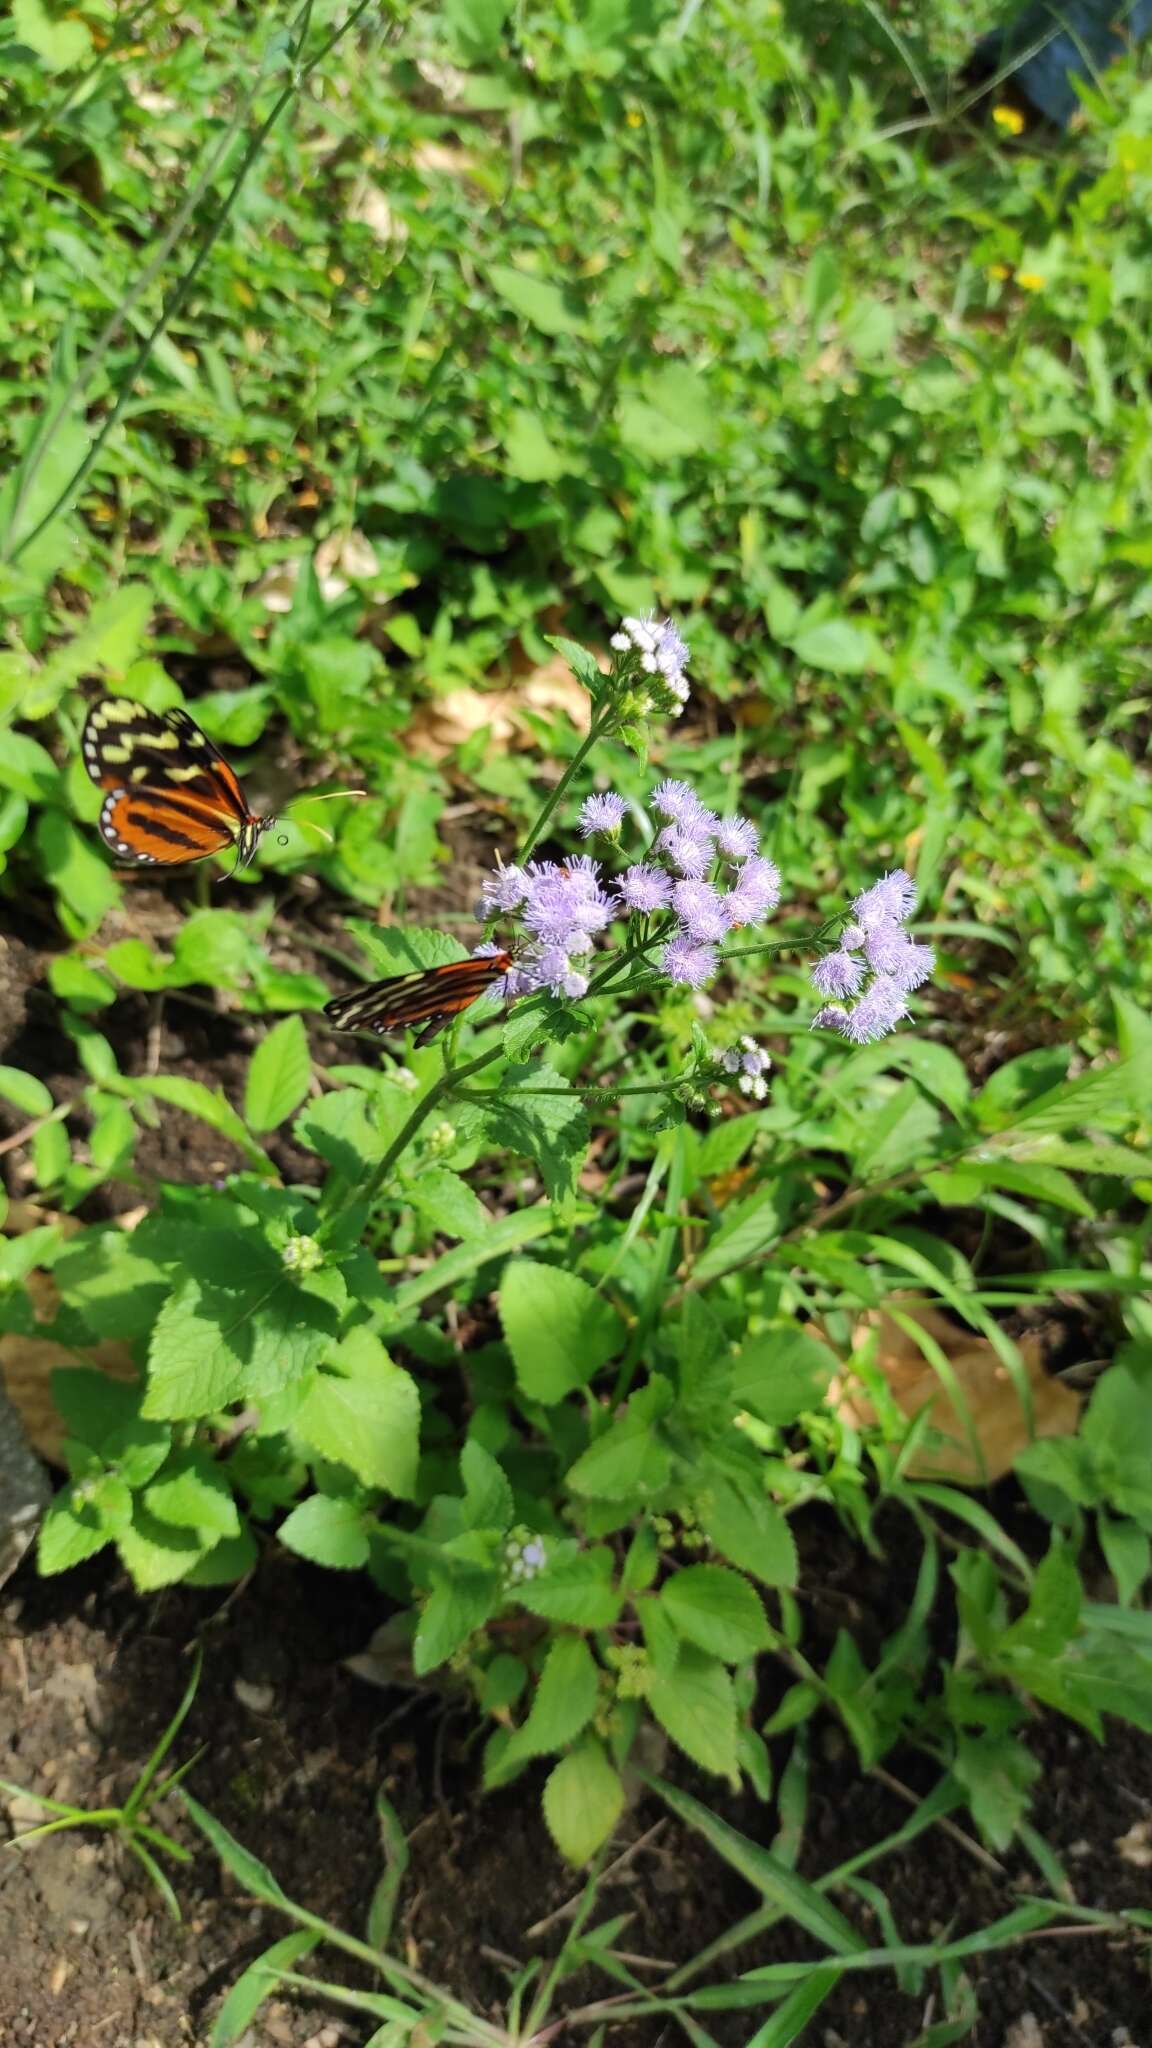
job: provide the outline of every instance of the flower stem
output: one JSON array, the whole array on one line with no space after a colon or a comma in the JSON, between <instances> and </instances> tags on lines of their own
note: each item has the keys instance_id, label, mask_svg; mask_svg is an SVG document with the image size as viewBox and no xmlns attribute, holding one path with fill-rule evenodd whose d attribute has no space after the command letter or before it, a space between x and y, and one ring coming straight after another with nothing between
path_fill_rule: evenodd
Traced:
<instances>
[{"instance_id":1,"label":"flower stem","mask_svg":"<svg viewBox=\"0 0 1152 2048\"><path fill-rule=\"evenodd\" d=\"M604 735L612 713L606 709L598 716L593 716L588 733L573 758L546 800L517 857L518 864L525 862L530 856L539 841L550 818L595 744Z\"/></svg>"},{"instance_id":2,"label":"flower stem","mask_svg":"<svg viewBox=\"0 0 1152 2048\"><path fill-rule=\"evenodd\" d=\"M419 1100L367 1180L350 1191L349 1195L325 1218L325 1229L329 1229L354 1202L371 1204L386 1185L397 1163L432 1111L453 1094L458 1084L481 1072L503 1056L503 1046L500 1042L461 1067L447 1067Z\"/></svg>"}]
</instances>

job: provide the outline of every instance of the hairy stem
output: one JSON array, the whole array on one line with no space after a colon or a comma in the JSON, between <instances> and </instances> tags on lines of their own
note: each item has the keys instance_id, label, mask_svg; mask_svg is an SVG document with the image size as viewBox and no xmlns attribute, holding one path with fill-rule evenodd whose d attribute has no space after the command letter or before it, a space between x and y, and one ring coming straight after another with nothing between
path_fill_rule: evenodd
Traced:
<instances>
[{"instance_id":1,"label":"hairy stem","mask_svg":"<svg viewBox=\"0 0 1152 2048\"><path fill-rule=\"evenodd\" d=\"M518 855L518 864L526 861L539 841L549 820L593 747L606 731L611 713L606 710L593 717L587 735L545 802Z\"/></svg>"}]
</instances>

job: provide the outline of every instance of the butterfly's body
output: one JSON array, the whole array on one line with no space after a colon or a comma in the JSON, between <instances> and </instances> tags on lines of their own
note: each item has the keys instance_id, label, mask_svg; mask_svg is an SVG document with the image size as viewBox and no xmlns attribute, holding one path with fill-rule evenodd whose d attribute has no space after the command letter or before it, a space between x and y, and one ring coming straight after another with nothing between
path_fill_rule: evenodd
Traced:
<instances>
[{"instance_id":1,"label":"butterfly's body","mask_svg":"<svg viewBox=\"0 0 1152 2048\"><path fill-rule=\"evenodd\" d=\"M128 699L109 697L99 700L88 716L82 742L83 759L91 779L106 793L99 820L100 833L116 858L141 866L176 866L235 848L238 868L251 862L263 831L273 820L253 813L234 770L186 712L176 709L158 714Z\"/></svg>"},{"instance_id":2,"label":"butterfly's body","mask_svg":"<svg viewBox=\"0 0 1152 2048\"><path fill-rule=\"evenodd\" d=\"M495 952L391 977L375 982L352 994L335 998L325 1006L325 1013L339 1029L370 1031L382 1035L417 1027L415 1044L427 1044L513 967L512 956L506 952Z\"/></svg>"}]
</instances>

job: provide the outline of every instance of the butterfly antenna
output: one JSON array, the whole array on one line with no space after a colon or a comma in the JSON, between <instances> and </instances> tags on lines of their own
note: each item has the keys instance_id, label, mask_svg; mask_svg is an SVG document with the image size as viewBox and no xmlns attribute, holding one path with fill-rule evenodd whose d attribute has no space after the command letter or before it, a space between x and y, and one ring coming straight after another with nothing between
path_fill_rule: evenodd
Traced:
<instances>
[{"instance_id":1,"label":"butterfly antenna","mask_svg":"<svg viewBox=\"0 0 1152 2048\"><path fill-rule=\"evenodd\" d=\"M306 793L292 800L279 815L283 815L303 804L334 800L338 798L351 799L367 799L372 793L364 790L342 789L337 791L317 793Z\"/></svg>"}]
</instances>

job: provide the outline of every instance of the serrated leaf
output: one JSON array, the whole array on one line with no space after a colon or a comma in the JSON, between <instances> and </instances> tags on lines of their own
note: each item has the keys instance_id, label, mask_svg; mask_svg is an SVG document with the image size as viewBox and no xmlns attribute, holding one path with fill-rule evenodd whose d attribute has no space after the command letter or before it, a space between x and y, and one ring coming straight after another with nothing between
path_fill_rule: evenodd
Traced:
<instances>
[{"instance_id":1,"label":"serrated leaf","mask_svg":"<svg viewBox=\"0 0 1152 2048\"><path fill-rule=\"evenodd\" d=\"M600 1688L599 1670L583 1637L575 1634L560 1635L550 1646L527 1719L513 1734L502 1761L515 1766L529 1758L563 1749L583 1730L596 1712Z\"/></svg>"},{"instance_id":2,"label":"serrated leaf","mask_svg":"<svg viewBox=\"0 0 1152 2048\"><path fill-rule=\"evenodd\" d=\"M653 1668L647 1698L652 1712L676 1745L693 1761L710 1771L734 1780L737 1773L737 1714L731 1677L719 1660L685 1643L671 1673Z\"/></svg>"},{"instance_id":3,"label":"serrated leaf","mask_svg":"<svg viewBox=\"0 0 1152 2048\"><path fill-rule=\"evenodd\" d=\"M354 1499L314 1494L295 1507L278 1529L279 1540L285 1547L315 1563L341 1569L356 1569L368 1561L370 1547L364 1508Z\"/></svg>"},{"instance_id":4,"label":"serrated leaf","mask_svg":"<svg viewBox=\"0 0 1152 2048\"><path fill-rule=\"evenodd\" d=\"M413 1668L419 1678L445 1662L490 1618L500 1599L499 1581L495 1573L476 1572L469 1576L446 1576L435 1586L420 1615L413 1647Z\"/></svg>"},{"instance_id":5,"label":"serrated leaf","mask_svg":"<svg viewBox=\"0 0 1152 2048\"><path fill-rule=\"evenodd\" d=\"M825 1392L839 1365L830 1348L793 1323L748 1339L734 1361L731 1396L737 1408L747 1410L768 1424L783 1427L820 1405Z\"/></svg>"},{"instance_id":6,"label":"serrated leaf","mask_svg":"<svg viewBox=\"0 0 1152 2048\"><path fill-rule=\"evenodd\" d=\"M614 1309L575 1273L527 1259L515 1259L506 1267L499 1293L499 1312L520 1388L531 1399L552 1405L574 1389L586 1385L603 1364L617 1352L624 1340L624 1329Z\"/></svg>"},{"instance_id":7,"label":"serrated leaf","mask_svg":"<svg viewBox=\"0 0 1152 2048\"><path fill-rule=\"evenodd\" d=\"M424 1165L406 1188L407 1196L417 1210L439 1233L466 1241L481 1237L489 1226L491 1220L487 1211L467 1183L456 1173L444 1166Z\"/></svg>"},{"instance_id":8,"label":"serrated leaf","mask_svg":"<svg viewBox=\"0 0 1152 2048\"><path fill-rule=\"evenodd\" d=\"M584 1551L572 1550L555 1555L539 1573L515 1586L514 1598L529 1611L556 1622L590 1629L610 1627L618 1617L621 1601L612 1584L614 1558L604 1546Z\"/></svg>"},{"instance_id":9,"label":"serrated leaf","mask_svg":"<svg viewBox=\"0 0 1152 2048\"><path fill-rule=\"evenodd\" d=\"M679 1635L702 1650L729 1663L741 1663L769 1645L770 1634L761 1601L754 1588L740 1572L718 1564L696 1564L669 1575L660 1598Z\"/></svg>"},{"instance_id":10,"label":"serrated leaf","mask_svg":"<svg viewBox=\"0 0 1152 2048\"><path fill-rule=\"evenodd\" d=\"M292 1278L266 1247L237 1237L237 1251L250 1273L246 1286L231 1288L187 1276L159 1312L149 1351L148 1385L142 1412L150 1419L200 1418L245 1395L258 1400L294 1383L332 1347L338 1324L337 1308L346 1297L345 1284L334 1270Z\"/></svg>"},{"instance_id":11,"label":"serrated leaf","mask_svg":"<svg viewBox=\"0 0 1152 2048\"><path fill-rule=\"evenodd\" d=\"M708 1484L706 1495L697 1505L698 1519L717 1550L731 1563L756 1576L762 1583L774 1586L794 1586L798 1578L798 1560L795 1543L786 1517L770 1500L752 1488L719 1479Z\"/></svg>"},{"instance_id":12,"label":"serrated leaf","mask_svg":"<svg viewBox=\"0 0 1152 2048\"><path fill-rule=\"evenodd\" d=\"M240 1526L238 1510L226 1477L205 1453L190 1450L178 1454L164 1472L146 1488L143 1497L149 1513L162 1523L189 1530L212 1542L238 1535Z\"/></svg>"},{"instance_id":13,"label":"serrated leaf","mask_svg":"<svg viewBox=\"0 0 1152 2048\"><path fill-rule=\"evenodd\" d=\"M624 1413L580 1455L567 1474L567 1484L572 1491L595 1500L648 1500L667 1483L671 1468L669 1448L655 1429L660 1418L672 1404L672 1389L663 1377L655 1374L646 1387L632 1396Z\"/></svg>"},{"instance_id":14,"label":"serrated leaf","mask_svg":"<svg viewBox=\"0 0 1152 2048\"><path fill-rule=\"evenodd\" d=\"M40 1527L37 1544L37 1561L40 1572L47 1577L68 1569L95 1555L109 1543L112 1534L94 1508L85 1503L73 1508L73 1491L67 1488L50 1503Z\"/></svg>"},{"instance_id":15,"label":"serrated leaf","mask_svg":"<svg viewBox=\"0 0 1152 2048\"><path fill-rule=\"evenodd\" d=\"M574 1865L585 1864L610 1836L624 1807L624 1786L600 1743L589 1738L554 1768L546 1783L543 1796L544 1817L550 1833L561 1854Z\"/></svg>"},{"instance_id":16,"label":"serrated leaf","mask_svg":"<svg viewBox=\"0 0 1152 2048\"><path fill-rule=\"evenodd\" d=\"M508 1066L494 1106L484 1112L484 1123L493 1142L513 1149L536 1162L546 1191L552 1201L562 1201L573 1192L586 1153L589 1137L588 1117L582 1099L573 1092L567 1078L546 1065Z\"/></svg>"},{"instance_id":17,"label":"serrated leaf","mask_svg":"<svg viewBox=\"0 0 1152 2048\"><path fill-rule=\"evenodd\" d=\"M993 1849L1006 1850L1029 1807L1032 1787L1041 1773L1041 1766L1016 1734L998 1734L987 1730L978 1735L959 1734L952 1766L953 1774L966 1791L971 1811L983 1837Z\"/></svg>"},{"instance_id":18,"label":"serrated leaf","mask_svg":"<svg viewBox=\"0 0 1152 2048\"><path fill-rule=\"evenodd\" d=\"M272 1131L293 1115L308 1094L311 1078L311 1057L305 1028L300 1016L293 1015L284 1018L268 1032L257 1048L250 1062L245 1093L245 1117L248 1125L257 1132Z\"/></svg>"},{"instance_id":19,"label":"serrated leaf","mask_svg":"<svg viewBox=\"0 0 1152 2048\"><path fill-rule=\"evenodd\" d=\"M119 1532L115 1538L118 1552L138 1591L151 1591L180 1581L208 1547L193 1530L175 1527L152 1516L141 1501L136 1501L132 1526Z\"/></svg>"},{"instance_id":20,"label":"serrated leaf","mask_svg":"<svg viewBox=\"0 0 1152 2048\"><path fill-rule=\"evenodd\" d=\"M356 1328L331 1350L316 1372L294 1420L290 1435L303 1447L327 1459L346 1465L365 1485L384 1487L399 1498L412 1498L418 1464L420 1403L416 1384L408 1372L394 1364L380 1340L365 1328Z\"/></svg>"}]
</instances>

